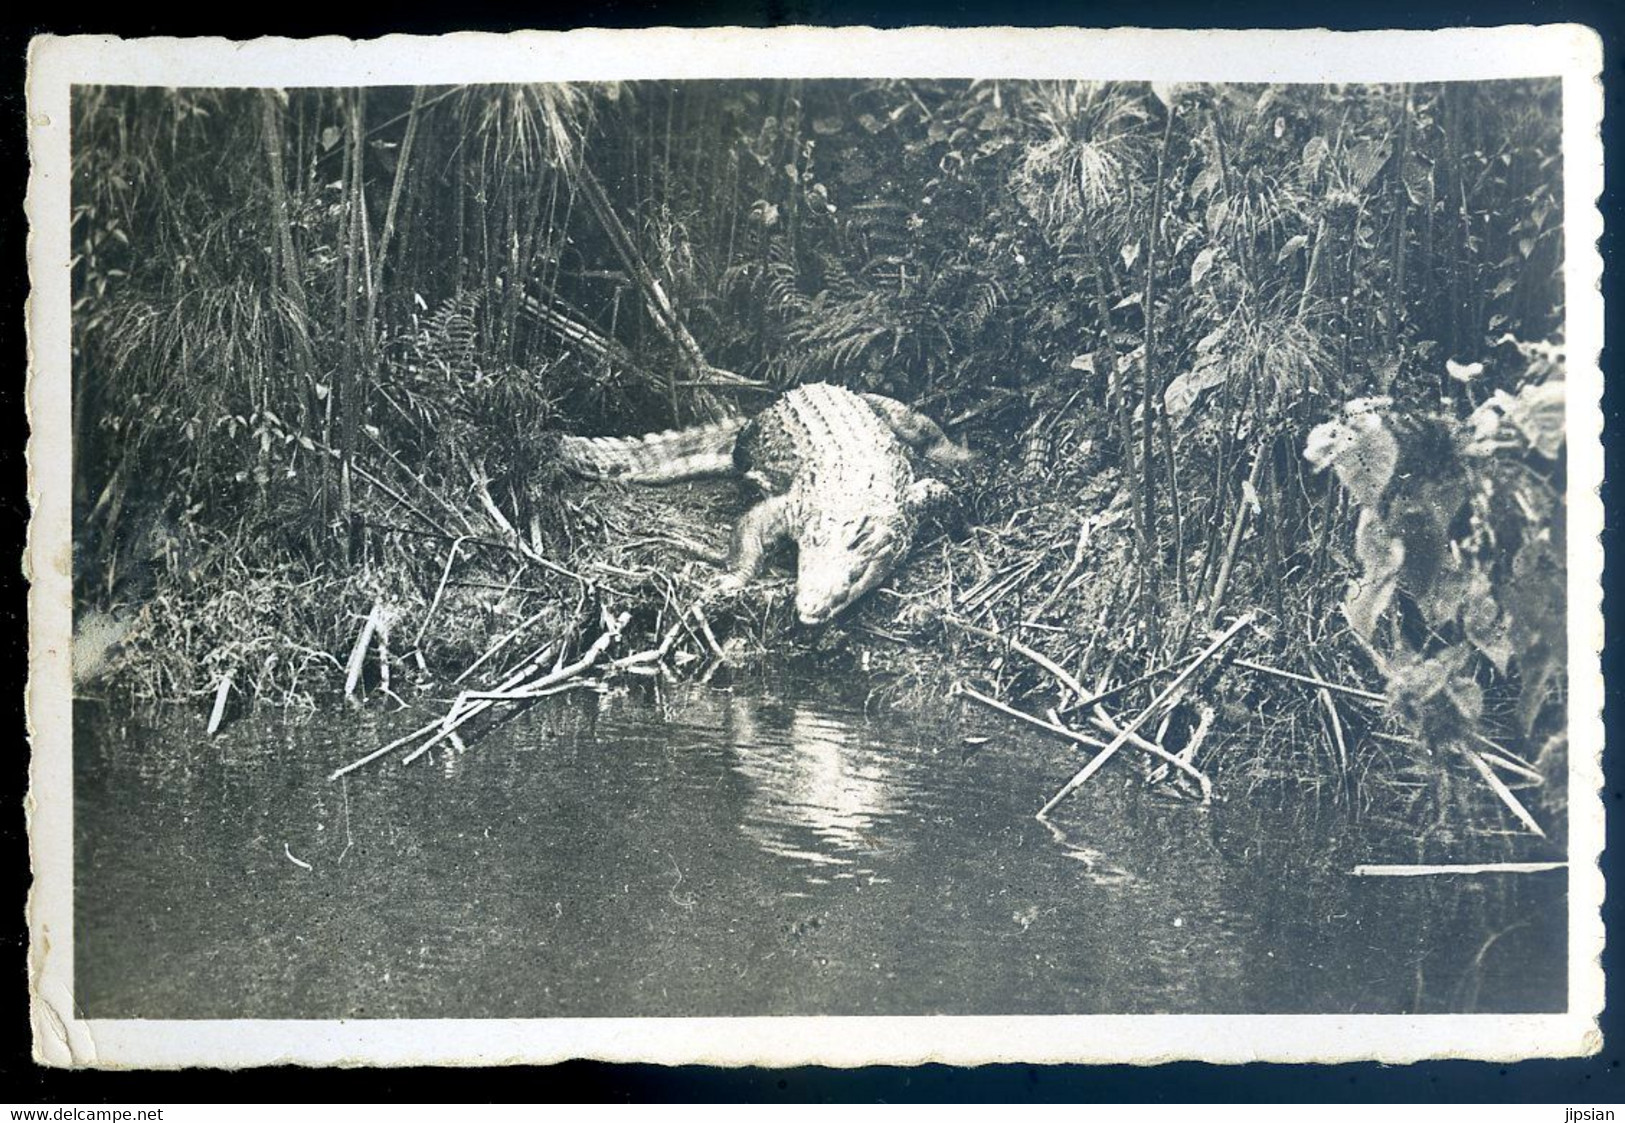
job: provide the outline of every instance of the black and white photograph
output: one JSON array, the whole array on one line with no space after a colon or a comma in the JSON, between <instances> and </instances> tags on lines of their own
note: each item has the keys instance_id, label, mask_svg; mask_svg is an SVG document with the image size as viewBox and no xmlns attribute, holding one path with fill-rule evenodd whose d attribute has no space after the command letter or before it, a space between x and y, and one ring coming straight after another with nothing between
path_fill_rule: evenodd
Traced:
<instances>
[{"instance_id":1,"label":"black and white photograph","mask_svg":"<svg viewBox=\"0 0 1625 1123\"><path fill-rule=\"evenodd\" d=\"M1582 28L1320 37L1272 62L1262 33L1004 33L956 32L614 33L322 46L57 39L35 44L32 398L35 1057L48 1064L400 1063L584 1057L738 1063L1565 1056L1599 1048L1601 483L1598 46Z\"/></svg>"}]
</instances>

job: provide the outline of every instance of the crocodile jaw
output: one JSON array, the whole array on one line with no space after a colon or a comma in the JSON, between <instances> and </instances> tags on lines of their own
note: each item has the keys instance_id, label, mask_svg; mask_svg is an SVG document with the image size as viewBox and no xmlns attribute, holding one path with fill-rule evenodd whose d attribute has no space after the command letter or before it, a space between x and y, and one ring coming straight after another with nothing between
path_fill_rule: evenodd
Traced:
<instances>
[{"instance_id":1,"label":"crocodile jaw","mask_svg":"<svg viewBox=\"0 0 1625 1123\"><path fill-rule=\"evenodd\" d=\"M886 526L878 519L867 518L855 523L842 521L823 524L799 540L796 604L799 621L808 626L826 623L884 582L906 555L911 537L906 519L900 518L901 526Z\"/></svg>"}]
</instances>

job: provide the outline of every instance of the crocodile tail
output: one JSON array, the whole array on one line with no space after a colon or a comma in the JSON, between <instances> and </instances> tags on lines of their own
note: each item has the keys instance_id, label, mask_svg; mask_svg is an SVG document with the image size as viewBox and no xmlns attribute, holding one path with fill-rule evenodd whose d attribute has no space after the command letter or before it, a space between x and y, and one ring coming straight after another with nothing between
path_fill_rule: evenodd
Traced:
<instances>
[{"instance_id":1,"label":"crocodile tail","mask_svg":"<svg viewBox=\"0 0 1625 1123\"><path fill-rule=\"evenodd\" d=\"M563 437L560 442L560 459L567 470L583 478L649 484L659 484L734 472L733 451L738 435L747 422L742 418L733 418L684 429L662 432L640 437Z\"/></svg>"}]
</instances>

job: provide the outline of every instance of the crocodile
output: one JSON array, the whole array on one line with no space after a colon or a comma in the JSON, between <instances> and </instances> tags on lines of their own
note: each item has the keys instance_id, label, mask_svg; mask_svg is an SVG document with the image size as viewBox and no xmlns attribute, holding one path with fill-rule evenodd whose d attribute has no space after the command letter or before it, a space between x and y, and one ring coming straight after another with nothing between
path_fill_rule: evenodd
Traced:
<instances>
[{"instance_id":1,"label":"crocodile","mask_svg":"<svg viewBox=\"0 0 1625 1123\"><path fill-rule=\"evenodd\" d=\"M631 438L561 437L560 458L567 470L584 478L654 484L718 475L738 475L758 487L765 496L742 517L734 530L728 574L718 588L737 588L760 574L770 549L785 538L797 545L796 610L804 625L826 623L886 580L910 550L921 515L950 496L949 488L938 479L917 478L909 449L938 464L968 463L975 455L949 438L935 422L893 398L861 393L821 382L793 388L754 418L732 418L699 426Z\"/></svg>"}]
</instances>

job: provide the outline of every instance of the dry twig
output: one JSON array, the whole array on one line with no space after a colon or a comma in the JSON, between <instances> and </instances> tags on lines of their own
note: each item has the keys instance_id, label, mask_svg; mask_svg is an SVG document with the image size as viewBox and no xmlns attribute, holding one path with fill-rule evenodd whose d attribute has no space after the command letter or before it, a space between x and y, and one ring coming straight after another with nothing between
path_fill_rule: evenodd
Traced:
<instances>
[{"instance_id":1,"label":"dry twig","mask_svg":"<svg viewBox=\"0 0 1625 1123\"><path fill-rule=\"evenodd\" d=\"M1004 644L1017 653L1022 655L1046 671L1076 698L1085 698L1089 692L1074 676L1044 654L1014 638L982 627L951 615L944 615L945 621L968 632Z\"/></svg>"},{"instance_id":2,"label":"dry twig","mask_svg":"<svg viewBox=\"0 0 1625 1123\"><path fill-rule=\"evenodd\" d=\"M1385 704L1387 700L1384 695L1323 680L1313 677L1281 669L1238 657L1231 660L1231 665L1340 694L1378 704Z\"/></svg>"},{"instance_id":3,"label":"dry twig","mask_svg":"<svg viewBox=\"0 0 1625 1123\"><path fill-rule=\"evenodd\" d=\"M1497 863L1417 865L1403 865L1365 864L1354 867L1350 872L1352 876L1371 877L1405 877L1464 874L1472 875L1488 873L1534 873L1565 869L1569 866L1567 862L1505 862Z\"/></svg>"},{"instance_id":4,"label":"dry twig","mask_svg":"<svg viewBox=\"0 0 1625 1123\"><path fill-rule=\"evenodd\" d=\"M206 731L206 735L212 736L218 731L223 719L228 698L234 682L236 671L236 667L228 670L220 680L216 690L211 714Z\"/></svg>"},{"instance_id":5,"label":"dry twig","mask_svg":"<svg viewBox=\"0 0 1625 1123\"><path fill-rule=\"evenodd\" d=\"M534 697L547 688L575 677L591 667L607 647L618 638L630 617L629 613L624 612L608 623L604 632L574 663L558 667L542 677L524 685L521 692L517 683L501 688L513 691L521 697ZM402 761L403 766L411 763L470 720L495 704L495 699L485 698L470 702L466 691L453 706L439 732L412 751Z\"/></svg>"},{"instance_id":6,"label":"dry twig","mask_svg":"<svg viewBox=\"0 0 1625 1123\"><path fill-rule=\"evenodd\" d=\"M1037 813L1037 818L1043 818L1069 795L1102 768L1140 726L1150 719L1166 705L1172 705L1194 673L1242 630L1253 622L1253 613L1248 612L1236 620L1195 659L1135 718L1093 759L1073 776Z\"/></svg>"},{"instance_id":7,"label":"dry twig","mask_svg":"<svg viewBox=\"0 0 1625 1123\"><path fill-rule=\"evenodd\" d=\"M1045 731L1075 742L1088 748L1102 750L1108 747L1106 743L1078 732L1056 721L1043 719L1010 706L963 684L955 684L954 691L991 708ZM1183 760L1159 746L1142 738L1134 737L1129 742L1135 747L1191 776L1196 780L1203 793L1204 802L1211 797L1211 783L1206 776Z\"/></svg>"},{"instance_id":8,"label":"dry twig","mask_svg":"<svg viewBox=\"0 0 1625 1123\"><path fill-rule=\"evenodd\" d=\"M1530 832L1544 839L1547 835L1529 812L1500 778L1491 769L1480 753L1463 745L1461 750L1479 775L1497 796Z\"/></svg>"}]
</instances>

